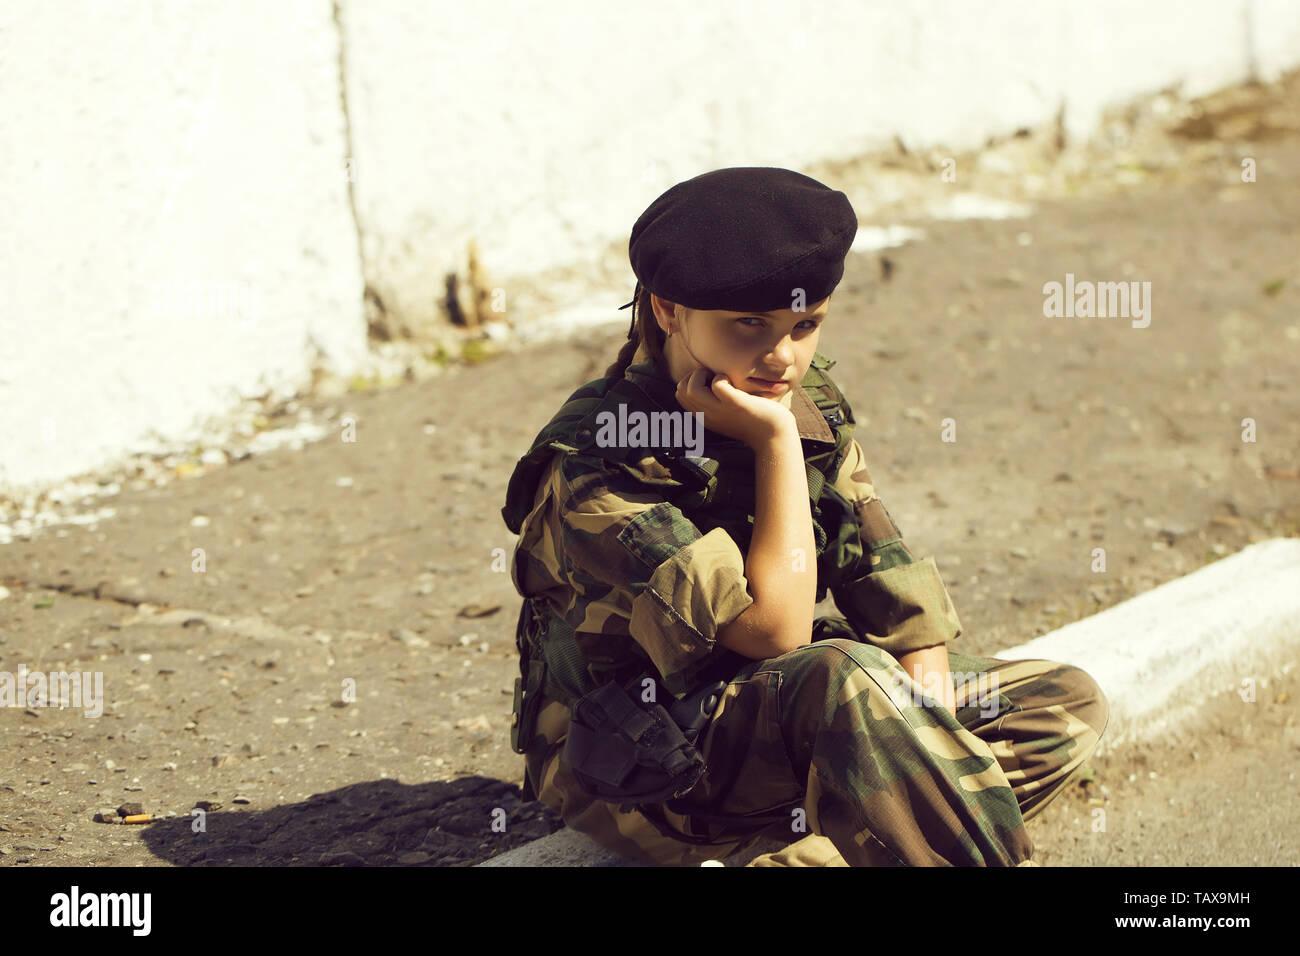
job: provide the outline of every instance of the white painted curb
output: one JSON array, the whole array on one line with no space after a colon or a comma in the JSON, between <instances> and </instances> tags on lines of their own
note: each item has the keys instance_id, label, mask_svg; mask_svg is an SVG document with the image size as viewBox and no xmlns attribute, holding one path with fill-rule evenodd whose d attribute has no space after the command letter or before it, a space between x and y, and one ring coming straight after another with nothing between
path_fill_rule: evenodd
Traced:
<instances>
[{"instance_id":1,"label":"white painted curb","mask_svg":"<svg viewBox=\"0 0 1300 956\"><path fill-rule=\"evenodd\" d=\"M1278 538L1254 544L1237 553L1092 616L994 655L1002 659L1045 659L1072 664L1086 670L1101 687L1110 704L1110 720L1097 752L1104 753L1143 739L1178 740L1194 728L1195 717L1207 699L1224 693L1245 692L1252 683L1258 695L1260 682L1300 658L1300 539Z\"/></svg>"},{"instance_id":2,"label":"white painted curb","mask_svg":"<svg viewBox=\"0 0 1300 956\"><path fill-rule=\"evenodd\" d=\"M993 655L1004 660L1044 659L1075 665L1087 671L1099 684L1110 705L1109 723L1097 752L1108 752L1145 738L1177 739L1192 729L1197 712L1207 699L1225 693L1260 694L1259 686L1274 672L1292 667L1300 654L1300 539L1283 538L1267 540L1092 616ZM635 866L640 864L600 847L584 835L565 829L487 861L479 866Z\"/></svg>"}]
</instances>

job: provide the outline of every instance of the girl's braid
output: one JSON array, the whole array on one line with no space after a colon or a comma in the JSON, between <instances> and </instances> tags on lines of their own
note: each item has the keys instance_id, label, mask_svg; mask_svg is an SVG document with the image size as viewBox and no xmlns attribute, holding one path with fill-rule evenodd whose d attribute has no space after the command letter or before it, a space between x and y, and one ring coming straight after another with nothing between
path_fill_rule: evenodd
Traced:
<instances>
[{"instance_id":1,"label":"girl's braid","mask_svg":"<svg viewBox=\"0 0 1300 956\"><path fill-rule=\"evenodd\" d=\"M658 365L663 366L663 334L657 323L653 319L653 310L650 299L650 290L641 285L638 281L634 295L632 308L633 314L627 342L622 347L614 361L605 371L604 378L621 378L630 364L642 340L647 341L647 349Z\"/></svg>"}]
</instances>

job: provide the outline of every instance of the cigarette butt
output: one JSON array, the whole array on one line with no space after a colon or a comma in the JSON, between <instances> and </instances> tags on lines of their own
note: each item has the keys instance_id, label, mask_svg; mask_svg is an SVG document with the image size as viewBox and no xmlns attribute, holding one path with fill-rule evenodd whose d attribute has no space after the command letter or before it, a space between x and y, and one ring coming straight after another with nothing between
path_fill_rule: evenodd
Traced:
<instances>
[{"instance_id":1,"label":"cigarette butt","mask_svg":"<svg viewBox=\"0 0 1300 956\"><path fill-rule=\"evenodd\" d=\"M135 814L126 816L122 821L125 824L133 824L150 822L150 814Z\"/></svg>"}]
</instances>

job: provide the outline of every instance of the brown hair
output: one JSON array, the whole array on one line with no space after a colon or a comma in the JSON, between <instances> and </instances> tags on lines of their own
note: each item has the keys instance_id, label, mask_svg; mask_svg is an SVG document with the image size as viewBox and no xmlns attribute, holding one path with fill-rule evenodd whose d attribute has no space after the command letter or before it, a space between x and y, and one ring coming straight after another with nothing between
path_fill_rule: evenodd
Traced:
<instances>
[{"instance_id":1,"label":"brown hair","mask_svg":"<svg viewBox=\"0 0 1300 956\"><path fill-rule=\"evenodd\" d=\"M628 341L624 344L614 361L605 371L605 377L622 377L641 342L646 342L647 350L660 369L666 369L667 363L663 352L665 336L654 315L650 290L638 282L632 305L633 315Z\"/></svg>"}]
</instances>

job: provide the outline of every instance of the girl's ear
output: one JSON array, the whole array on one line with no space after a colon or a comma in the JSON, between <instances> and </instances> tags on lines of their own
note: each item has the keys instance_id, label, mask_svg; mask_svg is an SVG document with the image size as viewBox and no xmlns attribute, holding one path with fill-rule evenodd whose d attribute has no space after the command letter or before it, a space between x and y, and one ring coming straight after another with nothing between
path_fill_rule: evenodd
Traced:
<instances>
[{"instance_id":1,"label":"girl's ear","mask_svg":"<svg viewBox=\"0 0 1300 956\"><path fill-rule=\"evenodd\" d=\"M673 334L680 332L686 320L689 311L685 306L678 304L674 304L674 322L671 327L671 332L667 334Z\"/></svg>"},{"instance_id":2,"label":"girl's ear","mask_svg":"<svg viewBox=\"0 0 1300 956\"><path fill-rule=\"evenodd\" d=\"M652 294L651 299L653 319L666 336L670 336L675 328L682 308L679 304L671 303ZM670 304L672 308L672 318L661 316L661 311L667 311Z\"/></svg>"}]
</instances>

